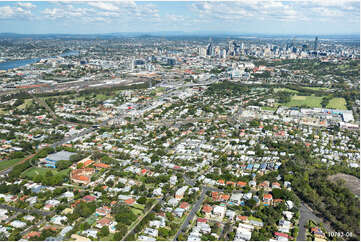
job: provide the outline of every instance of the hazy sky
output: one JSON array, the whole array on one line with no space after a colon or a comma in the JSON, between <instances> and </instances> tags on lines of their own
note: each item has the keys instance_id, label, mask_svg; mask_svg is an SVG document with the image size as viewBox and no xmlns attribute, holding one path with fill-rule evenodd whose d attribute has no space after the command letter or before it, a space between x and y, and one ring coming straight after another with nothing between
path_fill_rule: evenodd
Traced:
<instances>
[{"instance_id":1,"label":"hazy sky","mask_svg":"<svg viewBox=\"0 0 361 242\"><path fill-rule=\"evenodd\" d=\"M27 1L0 1L0 32L29 33L68 33L72 34L130 32L183 31L187 32L208 31L245 33L288 34L340 34L359 33L360 27L360 2L347 0L308 0L304 1L298 0L285 1L269 0L265 1L253 0L240 0L235 2L227 1L110 1L103 2L93 1L40 1L35 2Z\"/></svg>"}]
</instances>

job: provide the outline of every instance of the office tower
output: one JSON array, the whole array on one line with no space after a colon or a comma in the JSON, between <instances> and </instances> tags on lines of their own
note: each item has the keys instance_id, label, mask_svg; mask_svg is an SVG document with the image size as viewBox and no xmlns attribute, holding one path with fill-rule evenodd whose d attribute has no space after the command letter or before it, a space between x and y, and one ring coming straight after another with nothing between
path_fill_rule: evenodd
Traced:
<instances>
[{"instance_id":1,"label":"office tower","mask_svg":"<svg viewBox=\"0 0 361 242\"><path fill-rule=\"evenodd\" d=\"M208 56L212 56L214 53L212 41L212 40L210 37L209 43L207 47L207 54Z\"/></svg>"},{"instance_id":2,"label":"office tower","mask_svg":"<svg viewBox=\"0 0 361 242\"><path fill-rule=\"evenodd\" d=\"M314 43L314 50L317 50L318 46L318 38L316 35Z\"/></svg>"}]
</instances>

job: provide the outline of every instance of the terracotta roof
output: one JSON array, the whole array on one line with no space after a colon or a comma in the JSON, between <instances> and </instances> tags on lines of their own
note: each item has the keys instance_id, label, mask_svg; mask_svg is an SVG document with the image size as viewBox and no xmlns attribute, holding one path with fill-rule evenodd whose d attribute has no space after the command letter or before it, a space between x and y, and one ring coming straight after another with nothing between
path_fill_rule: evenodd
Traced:
<instances>
[{"instance_id":1,"label":"terracotta roof","mask_svg":"<svg viewBox=\"0 0 361 242\"><path fill-rule=\"evenodd\" d=\"M248 220L248 217L246 216L238 216L238 219L244 221Z\"/></svg>"},{"instance_id":2,"label":"terracotta roof","mask_svg":"<svg viewBox=\"0 0 361 242\"><path fill-rule=\"evenodd\" d=\"M109 168L110 166L108 164L100 163L95 163L94 166L98 168Z\"/></svg>"},{"instance_id":3,"label":"terracotta roof","mask_svg":"<svg viewBox=\"0 0 361 242\"><path fill-rule=\"evenodd\" d=\"M133 204L135 201L133 198L130 198L124 201L124 202L129 205Z\"/></svg>"},{"instance_id":4,"label":"terracotta roof","mask_svg":"<svg viewBox=\"0 0 361 242\"><path fill-rule=\"evenodd\" d=\"M277 232L273 233L277 236L279 236L287 238L289 237L288 234Z\"/></svg>"},{"instance_id":5,"label":"terracotta roof","mask_svg":"<svg viewBox=\"0 0 361 242\"><path fill-rule=\"evenodd\" d=\"M185 209L189 207L189 204L187 202L183 202L180 204L180 208L181 208Z\"/></svg>"},{"instance_id":6,"label":"terracotta roof","mask_svg":"<svg viewBox=\"0 0 361 242\"><path fill-rule=\"evenodd\" d=\"M88 201L86 202L91 202L97 199L96 198L95 196L87 195L84 197L83 196L83 200Z\"/></svg>"},{"instance_id":7,"label":"terracotta roof","mask_svg":"<svg viewBox=\"0 0 361 242\"><path fill-rule=\"evenodd\" d=\"M240 181L236 183L238 184L237 185L241 187L243 187L247 185L247 183L245 182Z\"/></svg>"},{"instance_id":8,"label":"terracotta roof","mask_svg":"<svg viewBox=\"0 0 361 242\"><path fill-rule=\"evenodd\" d=\"M202 211L206 213L208 213L212 212L213 208L210 206L206 204L204 205L203 206Z\"/></svg>"},{"instance_id":9,"label":"terracotta roof","mask_svg":"<svg viewBox=\"0 0 361 242\"><path fill-rule=\"evenodd\" d=\"M208 220L205 218L198 218L197 221L197 223L207 223Z\"/></svg>"},{"instance_id":10,"label":"terracotta roof","mask_svg":"<svg viewBox=\"0 0 361 242\"><path fill-rule=\"evenodd\" d=\"M236 182L231 181L228 181L227 180L226 185L233 185L234 187L235 183Z\"/></svg>"},{"instance_id":11,"label":"terracotta roof","mask_svg":"<svg viewBox=\"0 0 361 242\"><path fill-rule=\"evenodd\" d=\"M89 182L90 180L90 178L86 176L80 175L74 175L72 178L75 180L77 180Z\"/></svg>"},{"instance_id":12,"label":"terracotta roof","mask_svg":"<svg viewBox=\"0 0 361 242\"><path fill-rule=\"evenodd\" d=\"M101 224L102 226L109 225L112 221L109 219L105 217L97 221L97 224Z\"/></svg>"},{"instance_id":13,"label":"terracotta roof","mask_svg":"<svg viewBox=\"0 0 361 242\"><path fill-rule=\"evenodd\" d=\"M265 194L263 198L266 199L272 199L272 194Z\"/></svg>"},{"instance_id":14,"label":"terracotta roof","mask_svg":"<svg viewBox=\"0 0 361 242\"><path fill-rule=\"evenodd\" d=\"M55 231L58 229L56 227L52 226L44 226L43 229L46 230L50 230Z\"/></svg>"},{"instance_id":15,"label":"terracotta roof","mask_svg":"<svg viewBox=\"0 0 361 242\"><path fill-rule=\"evenodd\" d=\"M36 231L31 231L33 232L30 232L23 237L26 239L28 239L34 237L40 237L41 235L41 233Z\"/></svg>"},{"instance_id":16,"label":"terracotta roof","mask_svg":"<svg viewBox=\"0 0 361 242\"><path fill-rule=\"evenodd\" d=\"M222 194L221 197L221 199L225 201L229 200L230 196L231 195L226 194Z\"/></svg>"}]
</instances>

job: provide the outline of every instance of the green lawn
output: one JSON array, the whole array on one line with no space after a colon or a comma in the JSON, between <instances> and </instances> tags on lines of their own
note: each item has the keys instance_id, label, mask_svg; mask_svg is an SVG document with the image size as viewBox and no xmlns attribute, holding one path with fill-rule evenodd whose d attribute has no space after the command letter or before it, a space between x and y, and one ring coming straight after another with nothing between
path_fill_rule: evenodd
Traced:
<instances>
[{"instance_id":1,"label":"green lawn","mask_svg":"<svg viewBox=\"0 0 361 242\"><path fill-rule=\"evenodd\" d=\"M291 101L285 104L287 105L285 106L294 107L298 106L299 107L304 105L312 108L317 107L321 108L322 97L318 97L313 95L311 96L301 96L295 95L291 97Z\"/></svg>"},{"instance_id":2,"label":"green lawn","mask_svg":"<svg viewBox=\"0 0 361 242\"><path fill-rule=\"evenodd\" d=\"M303 88L313 90L329 90L329 88L323 87L301 87Z\"/></svg>"},{"instance_id":3,"label":"green lawn","mask_svg":"<svg viewBox=\"0 0 361 242\"><path fill-rule=\"evenodd\" d=\"M249 215L248 220L252 220L262 222L262 219L251 216L250 217Z\"/></svg>"},{"instance_id":4,"label":"green lawn","mask_svg":"<svg viewBox=\"0 0 361 242\"><path fill-rule=\"evenodd\" d=\"M276 111L277 109L278 104L277 106L275 105L274 107L270 107L266 106L261 107L262 110L271 111Z\"/></svg>"},{"instance_id":5,"label":"green lawn","mask_svg":"<svg viewBox=\"0 0 361 242\"><path fill-rule=\"evenodd\" d=\"M0 161L0 170L3 170L8 168L14 165L18 162L22 160L23 159L25 158L19 158L17 159L8 160Z\"/></svg>"},{"instance_id":6,"label":"green lawn","mask_svg":"<svg viewBox=\"0 0 361 242\"><path fill-rule=\"evenodd\" d=\"M330 100L327 106L327 108L330 108L343 110L347 110L346 104L346 100L343 98L334 98Z\"/></svg>"},{"instance_id":7,"label":"green lawn","mask_svg":"<svg viewBox=\"0 0 361 242\"><path fill-rule=\"evenodd\" d=\"M105 94L98 94L97 93L96 98L98 101L103 101L109 99L113 98L112 97L104 95Z\"/></svg>"},{"instance_id":8,"label":"green lawn","mask_svg":"<svg viewBox=\"0 0 361 242\"><path fill-rule=\"evenodd\" d=\"M19 109L24 109L28 106L32 104L33 100L31 99L25 99L23 104L20 105L16 108Z\"/></svg>"},{"instance_id":9,"label":"green lawn","mask_svg":"<svg viewBox=\"0 0 361 242\"><path fill-rule=\"evenodd\" d=\"M272 89L276 92L281 92L279 91L285 92L296 93L297 95L298 91L286 88L274 88L276 89Z\"/></svg>"},{"instance_id":10,"label":"green lawn","mask_svg":"<svg viewBox=\"0 0 361 242\"><path fill-rule=\"evenodd\" d=\"M135 215L140 216L143 214L143 210L141 210L137 208L131 208L131 210Z\"/></svg>"},{"instance_id":11,"label":"green lawn","mask_svg":"<svg viewBox=\"0 0 361 242\"><path fill-rule=\"evenodd\" d=\"M37 175L39 174L41 175L45 175L48 170L52 171L53 175L58 175L58 174L66 176L68 175L70 169L65 169L61 171L60 172L55 169L51 168L50 168L33 167L24 171L21 175L21 177L32 179Z\"/></svg>"},{"instance_id":12,"label":"green lawn","mask_svg":"<svg viewBox=\"0 0 361 242\"><path fill-rule=\"evenodd\" d=\"M143 211L143 210L145 206L141 204L134 204L130 206L132 206L132 207Z\"/></svg>"},{"instance_id":13,"label":"green lawn","mask_svg":"<svg viewBox=\"0 0 361 242\"><path fill-rule=\"evenodd\" d=\"M8 112L3 110L5 109L1 108L0 108L0 115L8 114L6 113Z\"/></svg>"}]
</instances>

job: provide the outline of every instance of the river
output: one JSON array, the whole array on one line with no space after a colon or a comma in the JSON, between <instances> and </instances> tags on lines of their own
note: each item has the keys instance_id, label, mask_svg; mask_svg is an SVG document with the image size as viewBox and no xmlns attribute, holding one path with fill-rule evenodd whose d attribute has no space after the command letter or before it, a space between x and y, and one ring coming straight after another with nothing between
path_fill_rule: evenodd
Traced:
<instances>
[{"instance_id":1,"label":"river","mask_svg":"<svg viewBox=\"0 0 361 242\"><path fill-rule=\"evenodd\" d=\"M45 58L34 58L30 59L26 59L9 61L8 61L0 63L0 70L7 70L24 66L28 64L31 64L39 62L42 59L47 59ZM70 56L74 56L79 55L79 51L69 51L64 53L59 55L59 56L63 57ZM49 58L53 58L55 57L51 57Z\"/></svg>"}]
</instances>

